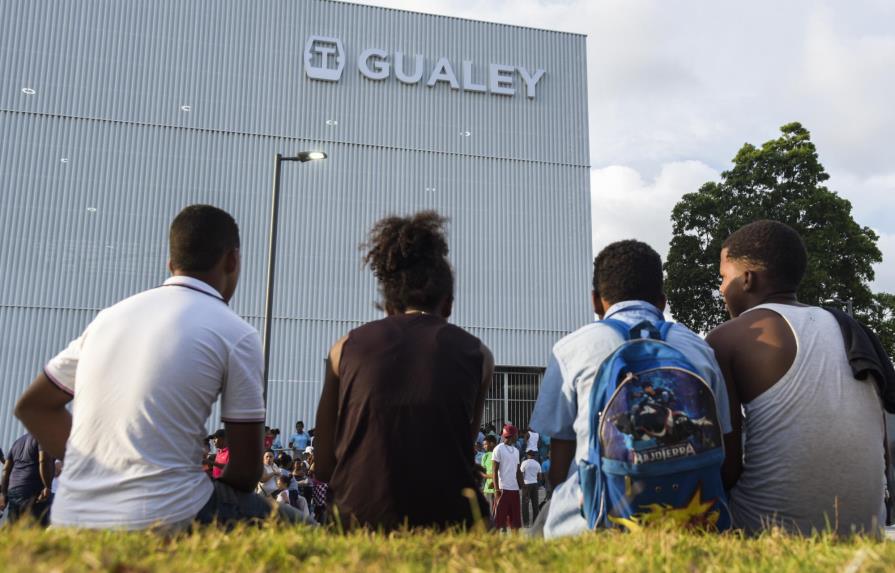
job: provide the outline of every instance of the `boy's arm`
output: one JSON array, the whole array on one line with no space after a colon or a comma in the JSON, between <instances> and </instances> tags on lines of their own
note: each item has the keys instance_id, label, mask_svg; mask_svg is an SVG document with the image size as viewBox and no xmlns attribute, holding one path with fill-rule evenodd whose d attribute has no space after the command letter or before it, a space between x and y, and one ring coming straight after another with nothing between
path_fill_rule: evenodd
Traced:
<instances>
[{"instance_id":1,"label":"boy's arm","mask_svg":"<svg viewBox=\"0 0 895 573\"><path fill-rule=\"evenodd\" d=\"M734 347L731 340L730 328L725 329L723 325L714 330L706 337L706 341L713 349L724 379L727 391L730 416L731 432L724 435L725 459L722 468L722 477L725 489L729 491L734 487L742 472L742 407L733 367L733 355Z\"/></svg>"},{"instance_id":2,"label":"boy's arm","mask_svg":"<svg viewBox=\"0 0 895 573\"><path fill-rule=\"evenodd\" d=\"M481 348L483 355L483 366L482 379L476 401L473 413L472 426L472 433L473 441L477 437L481 423L486 398L492 382L494 367L493 353L482 343Z\"/></svg>"},{"instance_id":3,"label":"boy's arm","mask_svg":"<svg viewBox=\"0 0 895 573\"><path fill-rule=\"evenodd\" d=\"M55 474L55 460L40 448L39 453L39 476L44 487L39 496L39 501L43 501L49 498L52 491L52 485Z\"/></svg>"},{"instance_id":4,"label":"boy's arm","mask_svg":"<svg viewBox=\"0 0 895 573\"><path fill-rule=\"evenodd\" d=\"M262 472L263 465L262 460L264 425L263 421L240 423L228 422L224 424L227 435L229 458L227 464L223 466L223 472L219 480L241 491L253 491L256 487Z\"/></svg>"},{"instance_id":5,"label":"boy's arm","mask_svg":"<svg viewBox=\"0 0 895 573\"><path fill-rule=\"evenodd\" d=\"M7 504L6 497L9 485L9 481L13 463L11 459L8 459L4 462L4 466L2 472L2 482L0 482L0 511L4 510Z\"/></svg>"},{"instance_id":6,"label":"boy's arm","mask_svg":"<svg viewBox=\"0 0 895 573\"><path fill-rule=\"evenodd\" d=\"M331 348L325 367L325 374L323 391L318 406L316 421L314 460L315 464L315 477L324 482L329 482L336 464L335 447L335 435L338 422L338 409L340 380L338 375L342 349L347 339L347 335L338 341Z\"/></svg>"},{"instance_id":7,"label":"boy's arm","mask_svg":"<svg viewBox=\"0 0 895 573\"><path fill-rule=\"evenodd\" d=\"M555 354L552 352L539 391L537 401L529 424L541 435L550 436L551 466L549 476L552 484L555 488L566 479L573 460L576 447L576 437L574 425L578 410L577 403L577 396L574 385L563 372L563 368Z\"/></svg>"},{"instance_id":8,"label":"boy's arm","mask_svg":"<svg viewBox=\"0 0 895 573\"><path fill-rule=\"evenodd\" d=\"M576 447L576 441L572 440L564 440L552 438L550 444L550 456L551 462L548 474L550 482L554 488L566 480L569 470L573 461Z\"/></svg>"},{"instance_id":9,"label":"boy's arm","mask_svg":"<svg viewBox=\"0 0 895 573\"><path fill-rule=\"evenodd\" d=\"M16 403L15 410L15 415L35 438L44 450L56 459L63 459L65 446L71 430L72 417L65 405L73 400L73 395L66 392L52 382L44 372L40 372Z\"/></svg>"}]
</instances>

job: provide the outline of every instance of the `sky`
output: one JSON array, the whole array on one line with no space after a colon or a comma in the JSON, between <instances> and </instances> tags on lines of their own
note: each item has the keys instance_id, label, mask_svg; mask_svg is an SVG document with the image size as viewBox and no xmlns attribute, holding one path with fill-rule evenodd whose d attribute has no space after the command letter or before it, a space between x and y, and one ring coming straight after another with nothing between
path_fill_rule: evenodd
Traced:
<instances>
[{"instance_id":1,"label":"sky","mask_svg":"<svg viewBox=\"0 0 895 573\"><path fill-rule=\"evenodd\" d=\"M831 177L826 186L852 202L854 220L877 231L884 260L877 267L873 289L895 293L895 122L895 0L806 0L731 2L684 0L362 0L358 3L585 34L588 38L588 88L592 208L595 251L615 240L632 237L632 229L665 256L671 236L670 211L681 196L720 176L745 142L758 145L779 135L779 126L797 120L810 131L822 163Z\"/></svg>"}]
</instances>

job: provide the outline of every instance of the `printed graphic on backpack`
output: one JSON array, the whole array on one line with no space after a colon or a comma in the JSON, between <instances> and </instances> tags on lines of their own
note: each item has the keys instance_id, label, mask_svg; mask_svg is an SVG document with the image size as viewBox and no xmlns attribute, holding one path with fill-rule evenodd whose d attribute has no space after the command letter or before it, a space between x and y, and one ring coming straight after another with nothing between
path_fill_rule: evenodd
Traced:
<instances>
[{"instance_id":1,"label":"printed graphic on backpack","mask_svg":"<svg viewBox=\"0 0 895 573\"><path fill-rule=\"evenodd\" d=\"M714 393L683 354L663 341L672 325L643 323L631 329L612 321L605 321L628 339L601 364L591 395L591 437L588 459L578 465L584 503L583 512L590 526L616 526L634 530L655 522L663 522L678 526L724 530L731 525L720 473L724 455L722 435ZM648 338L634 337L642 330L650 333Z\"/></svg>"}]
</instances>

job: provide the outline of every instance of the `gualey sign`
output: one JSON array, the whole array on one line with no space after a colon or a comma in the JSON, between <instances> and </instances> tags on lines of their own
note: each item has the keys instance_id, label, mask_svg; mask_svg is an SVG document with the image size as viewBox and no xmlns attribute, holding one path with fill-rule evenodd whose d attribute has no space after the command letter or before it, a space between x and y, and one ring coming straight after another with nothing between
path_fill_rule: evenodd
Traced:
<instances>
[{"instance_id":1,"label":"gualey sign","mask_svg":"<svg viewBox=\"0 0 895 573\"><path fill-rule=\"evenodd\" d=\"M424 80L426 85L431 88L442 82L449 85L451 89L505 96L513 96L524 86L527 97L533 100L536 96L538 84L546 73L542 68L530 71L524 67L492 63L488 64L486 77L476 77L473 69L474 63L470 61L462 61L459 78L453 65L446 57L439 57L431 69L426 68L424 55L414 54L409 65L404 53L397 51L393 53L377 48L363 49L357 59L357 68L360 74L373 81L383 81L393 76L400 82L407 84L417 84ZM305 72L308 77L317 80L338 82L344 70L346 57L341 40L332 37L312 36L307 41L304 56ZM522 83L517 83L517 74Z\"/></svg>"}]
</instances>

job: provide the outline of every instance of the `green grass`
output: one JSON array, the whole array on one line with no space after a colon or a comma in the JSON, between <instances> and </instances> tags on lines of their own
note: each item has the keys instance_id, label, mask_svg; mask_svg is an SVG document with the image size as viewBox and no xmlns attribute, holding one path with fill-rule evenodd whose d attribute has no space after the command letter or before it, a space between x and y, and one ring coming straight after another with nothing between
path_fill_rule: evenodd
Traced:
<instances>
[{"instance_id":1,"label":"green grass","mask_svg":"<svg viewBox=\"0 0 895 573\"><path fill-rule=\"evenodd\" d=\"M531 540L518 534L421 532L386 535L358 533L343 535L307 528L238 529L230 532L211 529L169 539L149 533L98 532L17 527L0 529L0 571L18 572L95 571L137 572L162 571L283 572L376 571L472 571L525 573L543 571L614 571L635 572L756 571L793 572L798 571L895 572L895 543L859 538L841 541L827 535L804 539L773 533L754 539L745 539L735 534L713 535L654 530L633 534L606 532L555 541Z\"/></svg>"}]
</instances>

